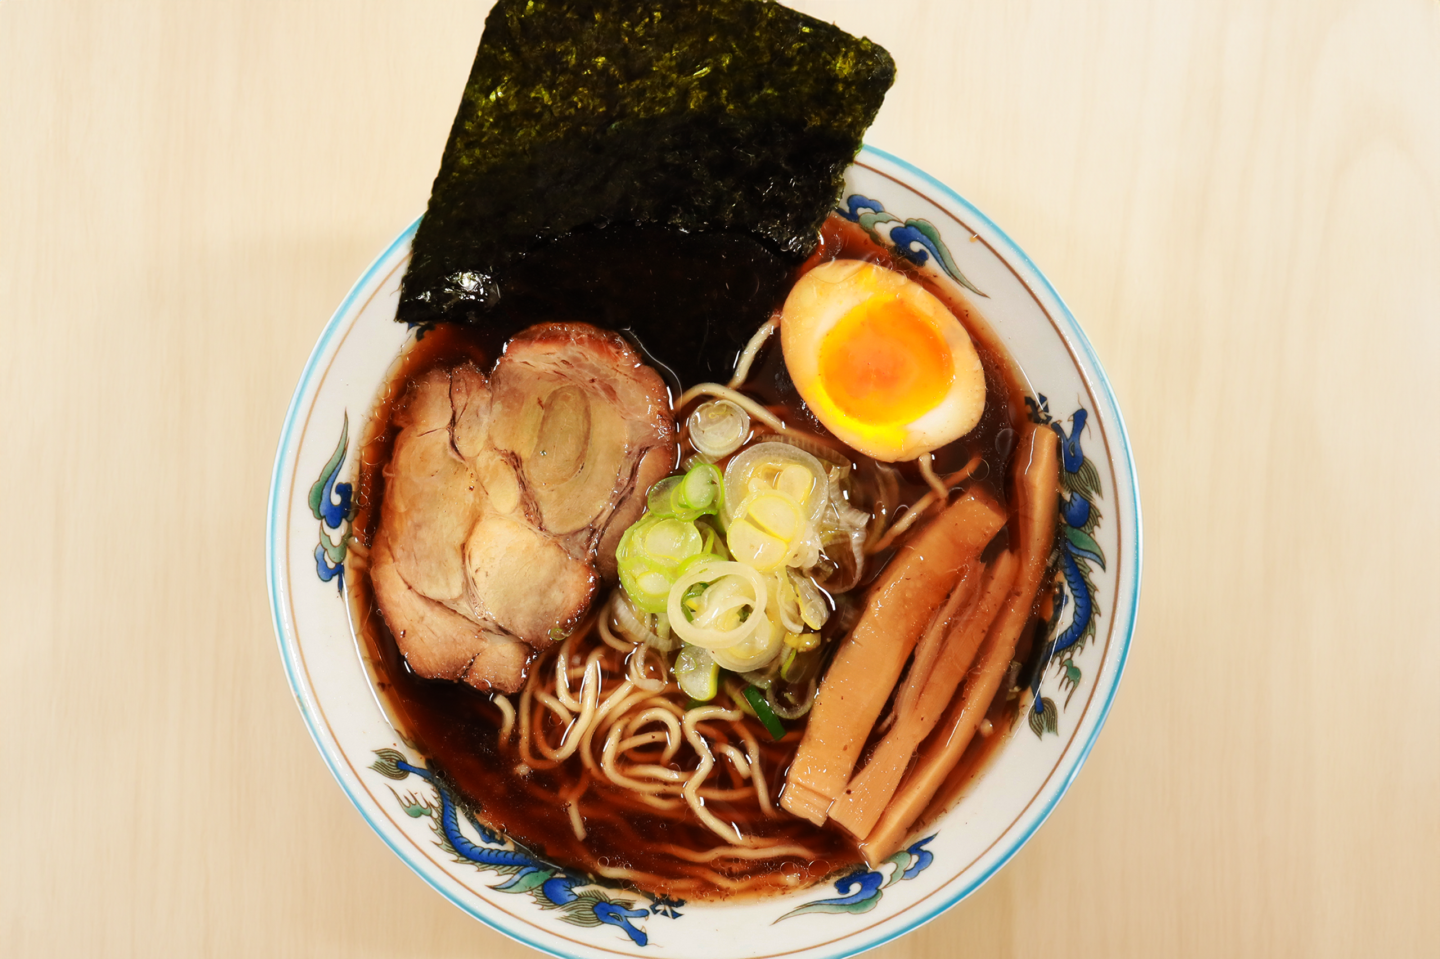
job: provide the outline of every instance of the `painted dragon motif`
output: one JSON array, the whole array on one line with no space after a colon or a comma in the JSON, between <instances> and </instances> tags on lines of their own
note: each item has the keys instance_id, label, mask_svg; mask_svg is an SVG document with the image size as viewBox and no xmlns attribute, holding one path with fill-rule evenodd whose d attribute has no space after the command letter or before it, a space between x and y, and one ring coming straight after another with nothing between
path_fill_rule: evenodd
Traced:
<instances>
[{"instance_id":1,"label":"painted dragon motif","mask_svg":"<svg viewBox=\"0 0 1440 959\"><path fill-rule=\"evenodd\" d=\"M651 941L643 920L652 917L681 918L685 900L652 895L551 863L482 824L428 767L410 763L399 750L377 748L371 769L396 783L415 776L430 789L391 793L410 818L430 817L437 845L456 861L504 877L492 891L527 896L544 910L554 910L561 921L581 927L614 927L641 948ZM1027 721L1037 736L1058 732L1058 708L1051 698L1040 694L1041 680L1051 664L1060 665L1060 688L1072 696L1083 676L1073 658L1095 634L1098 613L1090 564L1105 570L1105 554L1093 535L1102 515L1094 503L1102 496L1098 470L1083 454L1080 441L1089 413L1081 407L1070 417L1070 431L1051 416L1044 393L1026 400L1032 421L1052 428L1061 439L1062 493L1059 505L1062 533L1055 558L1058 571L1053 615L1046 627L1047 642L1029 684L1034 701ZM308 507L321 526L314 554L318 579L344 589L344 566L351 536L353 484L337 481L347 459L348 413L335 449L308 493ZM933 834L910 845L871 870L862 866L833 881L836 896L810 901L780 916L776 922L804 915L868 913L880 903L887 888L915 878L933 864L935 856L925 847L937 837ZM932 224L922 219L903 220L887 212L879 202L851 194L840 214L918 266L932 260L957 282L978 295L986 296L963 276ZM1071 613L1063 630L1059 628L1067 606Z\"/></svg>"},{"instance_id":2,"label":"painted dragon motif","mask_svg":"<svg viewBox=\"0 0 1440 959\"><path fill-rule=\"evenodd\" d=\"M1094 534L1102 515L1095 502L1103 496L1098 469L1082 452L1082 437L1089 415L1084 407L1077 408L1070 418L1071 426L1068 435L1061 422L1052 418L1047 397L1040 393L1037 399L1026 398L1032 422L1054 429L1060 441L1061 491L1059 506L1060 530L1054 561L1058 569L1053 609L1046 631L1048 639L1029 683L1032 699L1027 723L1038 738L1059 731L1059 708L1050 697L1041 695L1041 684L1050 664L1058 664L1060 689L1066 693L1064 704L1067 708L1084 674L1073 659L1096 634L1096 621L1099 614L1091 564L1106 569L1106 557ZM1060 630L1067 604L1071 610L1067 626Z\"/></svg>"},{"instance_id":3,"label":"painted dragon motif","mask_svg":"<svg viewBox=\"0 0 1440 959\"><path fill-rule=\"evenodd\" d=\"M1032 422L1050 427L1060 437L1062 461L1060 515L1062 533L1054 561L1059 571L1053 613L1047 627L1047 647L1036 662L1029 684L1033 700L1027 722L1037 737L1059 731L1059 708L1050 697L1041 695L1041 683L1051 662L1060 664L1060 689L1066 693L1066 707L1084 675L1073 659L1096 633L1097 609L1091 563L1105 570L1105 554L1093 535L1102 515L1094 503L1103 496L1098 469L1084 455L1080 441L1089 413L1083 406L1072 414L1069 434L1061 422L1051 418L1047 396L1039 393L1038 398L1025 398ZM892 247L897 255L920 267L932 261L957 283L980 296L986 296L961 271L935 226L925 219L904 219L886 210L881 201L851 193L836 211L840 217L857 224L876 244ZM1055 635L1067 605L1071 608L1068 626Z\"/></svg>"},{"instance_id":4,"label":"painted dragon motif","mask_svg":"<svg viewBox=\"0 0 1440 959\"><path fill-rule=\"evenodd\" d=\"M647 931L635 923L649 916L680 917L685 901L640 893L585 874L573 872L542 859L510 839L489 829L466 810L463 823L473 830L479 841L472 840L463 831L460 806L446 785L427 767L411 764L397 749L379 749L370 768L391 780L402 781L414 775L434 788L435 798L415 793L394 793L403 810L413 818L430 817L439 847L459 862L509 877L490 889L509 894L527 894L544 910L557 910L562 921L582 927L613 926L622 931L639 947L649 944Z\"/></svg>"},{"instance_id":5,"label":"painted dragon motif","mask_svg":"<svg viewBox=\"0 0 1440 959\"><path fill-rule=\"evenodd\" d=\"M933 863L935 856L925 848L937 835L933 834L888 857L874 869L861 868L847 874L834 883L838 897L813 901L800 906L781 916L776 922L802 915L818 913L843 913L856 914L868 912L876 907L883 897L884 890L899 882L913 879Z\"/></svg>"},{"instance_id":6,"label":"painted dragon motif","mask_svg":"<svg viewBox=\"0 0 1440 959\"><path fill-rule=\"evenodd\" d=\"M323 468L320 476L309 490L308 504L312 514L320 523L319 542L314 552L317 574L322 582L337 581L337 590L344 590L344 562L351 538L352 484L336 481L345 461L348 444L348 411L344 419L338 444Z\"/></svg>"},{"instance_id":7,"label":"painted dragon motif","mask_svg":"<svg viewBox=\"0 0 1440 959\"><path fill-rule=\"evenodd\" d=\"M989 297L980 290L962 273L935 226L927 220L914 218L904 220L886 210L881 202L858 194L851 194L836 212L843 218L860 226L874 243L893 247L897 254L917 266L922 266L932 259L949 276L963 287L982 297Z\"/></svg>"}]
</instances>

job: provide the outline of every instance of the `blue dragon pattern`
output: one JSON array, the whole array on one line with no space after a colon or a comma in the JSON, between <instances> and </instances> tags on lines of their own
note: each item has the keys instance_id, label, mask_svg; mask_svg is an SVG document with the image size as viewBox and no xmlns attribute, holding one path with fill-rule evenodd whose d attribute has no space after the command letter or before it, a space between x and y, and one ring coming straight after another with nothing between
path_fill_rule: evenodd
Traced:
<instances>
[{"instance_id":1,"label":"blue dragon pattern","mask_svg":"<svg viewBox=\"0 0 1440 959\"><path fill-rule=\"evenodd\" d=\"M1025 398L1032 422L1049 427L1059 436L1061 458L1060 534L1055 558L1060 576L1056 580L1053 610L1046 628L1047 642L1030 681L1032 700L1027 723L1038 738L1059 731L1059 708L1050 697L1041 695L1040 685L1049 665L1057 662L1060 668L1060 689L1066 693L1065 703L1067 707L1084 674L1073 659L1096 634L1097 605L1091 563L1103 570L1107 566L1104 552L1094 535L1102 515L1095 502L1103 495L1098 469L1083 453L1081 443L1089 412L1083 407L1077 408L1070 418L1071 426L1068 435L1061 422L1052 418L1047 397L1040 393L1037 399ZM1071 610L1068 626L1057 632L1067 605Z\"/></svg>"},{"instance_id":2,"label":"blue dragon pattern","mask_svg":"<svg viewBox=\"0 0 1440 959\"><path fill-rule=\"evenodd\" d=\"M925 847L936 837L932 834L899 851L879 864L875 869L860 868L840 878L834 884L838 897L811 901L781 916L776 922L796 916L818 913L841 913L858 914L868 912L876 907L881 900L885 889L899 882L913 879L933 863L935 857Z\"/></svg>"},{"instance_id":3,"label":"blue dragon pattern","mask_svg":"<svg viewBox=\"0 0 1440 959\"><path fill-rule=\"evenodd\" d=\"M319 541L314 552L317 574L322 582L336 581L338 590L344 590L344 563L352 533L350 524L352 512L352 484L336 481L345 460L348 444L348 412L344 420L339 441L333 453L323 468L320 476L309 490L308 504L312 514L320 522Z\"/></svg>"},{"instance_id":4,"label":"blue dragon pattern","mask_svg":"<svg viewBox=\"0 0 1440 959\"><path fill-rule=\"evenodd\" d=\"M648 933L637 922L649 916L680 918L684 900L653 896L626 889L588 875L573 872L543 860L521 846L484 826L467 810L463 819L481 840L477 843L463 833L460 807L446 785L427 768L410 764L397 749L378 749L371 769L390 779L400 781L414 775L434 788L436 799L412 793L394 793L403 810L413 818L430 817L438 840L437 845L457 861L509 877L490 889L509 894L527 894L544 910L558 910L561 921L584 927L612 926L622 931L639 947L648 945Z\"/></svg>"},{"instance_id":5,"label":"blue dragon pattern","mask_svg":"<svg viewBox=\"0 0 1440 959\"><path fill-rule=\"evenodd\" d=\"M388 779L402 781L413 775L433 788L434 796L391 790L402 808L411 818L430 817L439 847L460 862L507 877L491 888L498 892L528 896L543 909L556 910L561 921L584 927L614 926L641 948L650 940L641 920L652 916L680 919L686 901L647 894L548 863L507 837L490 830L466 809L463 820L480 840L476 843L463 832L461 806L429 768L411 764L395 749L377 749L372 769ZM1099 473L1080 448L1088 411L1076 409L1069 434L1050 416L1047 397L1040 393L1038 401L1027 398L1031 419L1054 430L1061 440L1062 488L1060 511L1063 533L1058 548L1059 577L1046 646L1030 685L1034 700L1028 723L1037 736L1058 732L1058 710L1051 698L1040 695L1040 683L1049 662L1061 665L1061 687L1073 695L1083 675L1072 659L1095 634L1096 609L1090 563L1105 569L1105 555L1092 534L1101 516L1094 504L1101 494ZM314 554L318 579L344 589L344 563L351 535L352 483L336 482L347 456L348 413L336 448L309 492L308 506L322 526ZM915 878L932 864L935 856L925 848L935 837L934 833L891 856L874 869L859 868L834 881L836 896L805 903L775 920L820 913L862 914L876 908L888 887ZM848 197L839 215L859 225L874 241L892 246L899 255L919 266L932 259L955 281L980 296L986 296L962 274L933 225L922 219L901 220L876 201L856 194ZM1064 631L1055 632L1068 601L1073 611Z\"/></svg>"},{"instance_id":6,"label":"blue dragon pattern","mask_svg":"<svg viewBox=\"0 0 1440 959\"><path fill-rule=\"evenodd\" d=\"M1061 665L1060 683L1067 707L1084 674L1073 660L1095 634L1098 613L1091 564L1105 570L1106 558L1093 533L1102 515L1094 504L1102 495L1098 470L1084 455L1080 442L1089 413L1082 407L1073 412L1069 434L1050 414L1045 394L1025 399L1033 422L1053 428L1061 441L1062 485L1060 512L1062 534L1055 559L1060 575L1047 632L1047 643L1030 680L1032 703L1027 722L1036 736L1059 732L1059 709L1050 697L1041 695L1040 685L1050 662ZM880 201L852 193L836 211L843 218L858 225L875 243L892 247L897 255L920 267L932 260L953 280L979 296L987 296L964 276L933 224L923 219L904 219L886 210ZM1071 609L1069 625L1056 636L1054 632L1068 603Z\"/></svg>"},{"instance_id":7,"label":"blue dragon pattern","mask_svg":"<svg viewBox=\"0 0 1440 959\"><path fill-rule=\"evenodd\" d=\"M980 296L987 296L964 276L936 228L928 220L913 218L904 220L885 210L882 202L853 193L836 212L843 218L860 226L874 243L892 246L897 254L917 266L922 266L933 259L945 273L962 286ZM889 229L882 233L882 226Z\"/></svg>"}]
</instances>

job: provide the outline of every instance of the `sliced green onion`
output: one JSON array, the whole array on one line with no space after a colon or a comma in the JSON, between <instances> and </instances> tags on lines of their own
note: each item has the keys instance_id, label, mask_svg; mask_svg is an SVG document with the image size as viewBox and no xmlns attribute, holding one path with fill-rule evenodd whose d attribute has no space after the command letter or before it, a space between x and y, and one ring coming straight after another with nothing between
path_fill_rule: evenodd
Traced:
<instances>
[{"instance_id":1,"label":"sliced green onion","mask_svg":"<svg viewBox=\"0 0 1440 959\"><path fill-rule=\"evenodd\" d=\"M829 606L823 593L809 577L792 571L788 571L790 585L795 592L802 620L813 630L819 630L829 618L830 612Z\"/></svg>"},{"instance_id":2,"label":"sliced green onion","mask_svg":"<svg viewBox=\"0 0 1440 959\"><path fill-rule=\"evenodd\" d=\"M624 533L616 550L617 564L621 583L634 606L648 613L664 613L669 591L676 578L686 567L687 561L704 554L705 540L694 524L671 516L659 516L647 513Z\"/></svg>"},{"instance_id":3,"label":"sliced green onion","mask_svg":"<svg viewBox=\"0 0 1440 959\"><path fill-rule=\"evenodd\" d=\"M782 678L787 678L787 674L791 669L799 652L795 648L791 647L786 653L781 666L780 674Z\"/></svg>"},{"instance_id":4,"label":"sliced green onion","mask_svg":"<svg viewBox=\"0 0 1440 959\"><path fill-rule=\"evenodd\" d=\"M756 716L775 741L780 741L785 736L785 730L766 698L763 692L751 684L743 690L743 695L754 711Z\"/></svg>"},{"instance_id":5,"label":"sliced green onion","mask_svg":"<svg viewBox=\"0 0 1440 959\"><path fill-rule=\"evenodd\" d=\"M659 481L652 486L647 495L647 513L651 515L660 516L674 515L671 505L671 494L683 481L684 477L672 476Z\"/></svg>"},{"instance_id":6,"label":"sliced green onion","mask_svg":"<svg viewBox=\"0 0 1440 959\"><path fill-rule=\"evenodd\" d=\"M671 636L667 616L663 613L649 613L636 608L623 589L609 608L610 624L617 634L635 643L642 643L662 652L669 652L678 648L680 642Z\"/></svg>"},{"instance_id":7,"label":"sliced green onion","mask_svg":"<svg viewBox=\"0 0 1440 959\"><path fill-rule=\"evenodd\" d=\"M733 518L750 495L765 491L780 491L798 502L803 516L812 524L818 522L829 502L829 481L825 466L812 454L784 443L771 441L753 445L733 457L727 465L724 476L727 506L722 514L727 521Z\"/></svg>"},{"instance_id":8,"label":"sliced green onion","mask_svg":"<svg viewBox=\"0 0 1440 959\"><path fill-rule=\"evenodd\" d=\"M750 673L765 669L774 662L784 649L783 630L776 627L767 614L761 613L757 618L759 622L747 638L736 644L712 650L712 654L721 667L739 673Z\"/></svg>"},{"instance_id":9,"label":"sliced green onion","mask_svg":"<svg viewBox=\"0 0 1440 959\"><path fill-rule=\"evenodd\" d=\"M670 589L666 609L672 629L684 642L714 651L734 646L747 639L765 619L764 614L767 599L765 583L758 573L743 564L712 559L688 563ZM691 589L698 584L704 584L703 590L696 595ZM698 609L691 605L698 599Z\"/></svg>"},{"instance_id":10,"label":"sliced green onion","mask_svg":"<svg viewBox=\"0 0 1440 959\"><path fill-rule=\"evenodd\" d=\"M785 682L793 684L805 681L817 673L822 653L818 647L810 650L804 650L792 649L792 655L784 662L779 675Z\"/></svg>"},{"instance_id":11,"label":"sliced green onion","mask_svg":"<svg viewBox=\"0 0 1440 959\"><path fill-rule=\"evenodd\" d=\"M679 497L684 506L707 513L718 513L723 503L724 484L722 475L718 468L710 464L698 464L687 472L677 489Z\"/></svg>"},{"instance_id":12,"label":"sliced green onion","mask_svg":"<svg viewBox=\"0 0 1440 959\"><path fill-rule=\"evenodd\" d=\"M750 433L750 416L743 408L731 401L723 398L706 401L699 405L688 419L689 436L692 444L702 455L718 458L728 455L741 446Z\"/></svg>"},{"instance_id":13,"label":"sliced green onion","mask_svg":"<svg viewBox=\"0 0 1440 959\"><path fill-rule=\"evenodd\" d=\"M817 688L817 684L812 677L807 689L804 700L798 706L788 707L781 704L777 698L777 687L773 685L765 691L767 702L778 717L787 720L798 720L808 713L813 705Z\"/></svg>"},{"instance_id":14,"label":"sliced green onion","mask_svg":"<svg viewBox=\"0 0 1440 959\"><path fill-rule=\"evenodd\" d=\"M700 553L703 548L703 538L693 523L670 517L659 519L641 532L644 551L656 562L669 567L678 567L681 562Z\"/></svg>"},{"instance_id":15,"label":"sliced green onion","mask_svg":"<svg viewBox=\"0 0 1440 959\"><path fill-rule=\"evenodd\" d=\"M673 668L676 680L682 691L694 702L703 703L713 699L718 691L719 668L707 650L685 644L677 656Z\"/></svg>"},{"instance_id":16,"label":"sliced green onion","mask_svg":"<svg viewBox=\"0 0 1440 959\"><path fill-rule=\"evenodd\" d=\"M724 503L724 479L718 468L708 463L700 463L691 467L683 477L671 477L656 484L648 495L649 506L652 511L674 516L683 520L691 521L705 515L718 515Z\"/></svg>"},{"instance_id":17,"label":"sliced green onion","mask_svg":"<svg viewBox=\"0 0 1440 959\"><path fill-rule=\"evenodd\" d=\"M700 598L710 584L706 582L698 582L687 589L682 596L681 603L682 612L688 621L693 621L695 612L700 608Z\"/></svg>"}]
</instances>

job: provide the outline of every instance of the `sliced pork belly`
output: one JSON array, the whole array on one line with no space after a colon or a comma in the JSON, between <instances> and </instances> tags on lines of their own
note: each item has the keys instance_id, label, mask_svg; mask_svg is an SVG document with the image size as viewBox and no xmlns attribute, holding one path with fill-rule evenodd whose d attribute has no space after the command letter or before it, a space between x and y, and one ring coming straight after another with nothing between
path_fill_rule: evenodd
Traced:
<instances>
[{"instance_id":1,"label":"sliced pork belly","mask_svg":"<svg viewBox=\"0 0 1440 959\"><path fill-rule=\"evenodd\" d=\"M522 519L491 513L476 525L465 546L465 570L482 617L538 649L569 633L584 616L597 589L598 578L592 565L569 554L556 540Z\"/></svg>"},{"instance_id":2,"label":"sliced pork belly","mask_svg":"<svg viewBox=\"0 0 1440 959\"><path fill-rule=\"evenodd\" d=\"M488 508L474 465L460 453L462 448L477 454L485 449L490 407L489 387L479 369L466 364L453 370L434 370L412 386L394 421L400 428L388 467L380 525L371 553L371 575L377 602L409 666L422 676L467 681L478 688L519 689L531 648L477 613L474 591L463 560L465 542Z\"/></svg>"},{"instance_id":3,"label":"sliced pork belly","mask_svg":"<svg viewBox=\"0 0 1440 959\"><path fill-rule=\"evenodd\" d=\"M371 553L371 576L376 598L400 648L411 668L422 677L461 680L481 689L493 688L513 692L521 686L531 648L520 640L483 625L416 590L399 574L384 527L377 534Z\"/></svg>"},{"instance_id":4,"label":"sliced pork belly","mask_svg":"<svg viewBox=\"0 0 1440 959\"><path fill-rule=\"evenodd\" d=\"M386 469L385 495L381 511L381 530L386 531L398 575L424 596L461 610L466 604L466 584L461 557L463 544L483 511L484 501L475 495L476 473L458 453L453 442L454 410L451 399L452 381L484 385L484 378L475 367L463 367L454 371L433 371L411 387L404 407L397 412L395 421L402 429L394 444L391 460ZM478 404L470 403L472 421ZM488 414L488 389L484 404Z\"/></svg>"},{"instance_id":5,"label":"sliced pork belly","mask_svg":"<svg viewBox=\"0 0 1440 959\"><path fill-rule=\"evenodd\" d=\"M493 408L491 439L494 448L513 454L534 511L532 521L562 542L576 558L598 558L601 575L613 579L615 572L614 549L622 532L641 515L648 486L669 473L675 465L675 437L668 392L663 380L618 334L575 322L536 325L511 339L492 376Z\"/></svg>"},{"instance_id":6,"label":"sliced pork belly","mask_svg":"<svg viewBox=\"0 0 1440 959\"><path fill-rule=\"evenodd\" d=\"M614 547L621 533L643 512L645 491L675 465L675 436L665 384L618 335L581 324L545 324L512 338L489 380L472 364L431 372L413 384L394 422L401 427L386 474L386 491L370 563L377 602L411 668L424 677L462 680L480 688L514 692L522 685L529 654L575 629L591 605L602 577L615 577Z\"/></svg>"}]
</instances>

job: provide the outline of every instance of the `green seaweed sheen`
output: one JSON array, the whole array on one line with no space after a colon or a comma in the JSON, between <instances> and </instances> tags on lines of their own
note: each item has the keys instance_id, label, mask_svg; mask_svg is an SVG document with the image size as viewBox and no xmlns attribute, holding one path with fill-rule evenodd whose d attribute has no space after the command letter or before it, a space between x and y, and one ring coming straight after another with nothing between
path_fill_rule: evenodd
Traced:
<instances>
[{"instance_id":1,"label":"green seaweed sheen","mask_svg":"<svg viewBox=\"0 0 1440 959\"><path fill-rule=\"evenodd\" d=\"M414 324L478 320L503 294L508 267L538 246L581 228L651 224L693 233L747 233L787 259L799 260L814 249L819 227L840 192L843 175L894 78L894 61L880 46L767 0L498 0L489 16L413 249L397 319Z\"/></svg>"}]
</instances>

